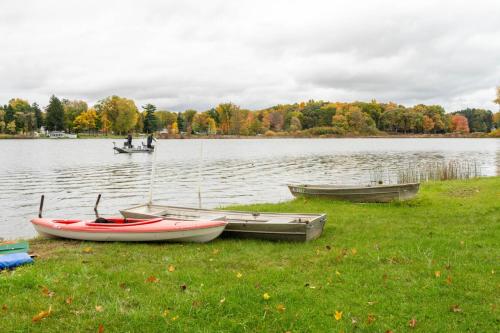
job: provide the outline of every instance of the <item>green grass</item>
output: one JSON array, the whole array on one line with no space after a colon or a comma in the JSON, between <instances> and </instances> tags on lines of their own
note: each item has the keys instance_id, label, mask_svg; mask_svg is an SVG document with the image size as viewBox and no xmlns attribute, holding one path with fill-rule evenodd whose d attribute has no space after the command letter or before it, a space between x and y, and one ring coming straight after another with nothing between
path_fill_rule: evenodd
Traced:
<instances>
[{"instance_id":1,"label":"green grass","mask_svg":"<svg viewBox=\"0 0 500 333\"><path fill-rule=\"evenodd\" d=\"M277 204L242 206L236 208L266 211L325 212L329 217L321 239L307 243L295 243L222 239L206 244L145 244L31 240L32 249L40 255L35 264L0 274L0 332L96 332L101 324L105 332L165 332L169 331L204 332L387 332L498 332L500 325L499 307L500 303L500 177L463 181L450 181L424 184L417 199L404 203L382 204L357 204L316 200L298 200ZM50 306L52 311L48 317L38 322L32 322L32 317ZM333 315L336 310L344 313L338 322ZM414 329L408 324L411 319L417 320ZM168 272L168 265L175 265L175 272ZM146 282L152 275L158 282ZM265 292L271 296L269 300L262 299ZM277 310L281 303L285 311Z\"/></svg>"}]
</instances>

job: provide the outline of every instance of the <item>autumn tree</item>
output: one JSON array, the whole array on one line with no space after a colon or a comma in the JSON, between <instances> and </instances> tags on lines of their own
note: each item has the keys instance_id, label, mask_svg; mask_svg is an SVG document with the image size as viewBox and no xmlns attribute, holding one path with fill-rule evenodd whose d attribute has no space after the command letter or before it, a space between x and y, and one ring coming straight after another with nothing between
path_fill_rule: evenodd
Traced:
<instances>
[{"instance_id":1,"label":"autumn tree","mask_svg":"<svg viewBox=\"0 0 500 333\"><path fill-rule=\"evenodd\" d=\"M188 134L192 134L193 130L193 125L192 127L193 120L195 116L198 112L197 111L192 109L188 109L183 112L183 116L185 123L185 130Z\"/></svg>"},{"instance_id":2,"label":"autumn tree","mask_svg":"<svg viewBox=\"0 0 500 333\"><path fill-rule=\"evenodd\" d=\"M210 116L206 113L196 113L193 119L192 127L193 131L197 134L202 133L207 133L209 132L210 120Z\"/></svg>"},{"instance_id":3,"label":"autumn tree","mask_svg":"<svg viewBox=\"0 0 500 333\"><path fill-rule=\"evenodd\" d=\"M79 100L74 100L62 99L62 103L64 110L64 117L65 129L70 132L73 130L74 122L77 116L86 111L87 111L88 107L87 102Z\"/></svg>"},{"instance_id":4,"label":"autumn tree","mask_svg":"<svg viewBox=\"0 0 500 333\"><path fill-rule=\"evenodd\" d=\"M157 129L171 128L171 127L175 121L176 123L177 117L177 113L173 112L165 111L160 110L155 112L155 116L157 120Z\"/></svg>"},{"instance_id":5,"label":"autumn tree","mask_svg":"<svg viewBox=\"0 0 500 333\"><path fill-rule=\"evenodd\" d=\"M220 124L220 129L223 135L224 134L229 134L231 122L231 116L239 110L239 107L235 105L232 103L222 103L224 104L219 104L216 108L216 112L217 112Z\"/></svg>"},{"instance_id":6,"label":"autumn tree","mask_svg":"<svg viewBox=\"0 0 500 333\"><path fill-rule=\"evenodd\" d=\"M52 95L46 108L46 126L48 130L53 131L62 130L65 128L64 117L64 108L62 102L54 95Z\"/></svg>"},{"instance_id":7,"label":"autumn tree","mask_svg":"<svg viewBox=\"0 0 500 333\"><path fill-rule=\"evenodd\" d=\"M156 108L154 105L150 104L146 104L146 105L142 107L144 111L143 114L144 114L143 127L143 131L146 133L151 133L157 130L157 119L155 115Z\"/></svg>"},{"instance_id":8,"label":"autumn tree","mask_svg":"<svg viewBox=\"0 0 500 333\"><path fill-rule=\"evenodd\" d=\"M423 122L422 127L423 125L423 131L426 133L430 133L434 128L434 121L429 117L425 115L423 117Z\"/></svg>"},{"instance_id":9,"label":"autumn tree","mask_svg":"<svg viewBox=\"0 0 500 333\"><path fill-rule=\"evenodd\" d=\"M499 105L500 108L500 87L499 85L496 89L496 99L493 101L494 103Z\"/></svg>"},{"instance_id":10,"label":"autumn tree","mask_svg":"<svg viewBox=\"0 0 500 333\"><path fill-rule=\"evenodd\" d=\"M469 130L468 121L466 117L461 115L453 115L451 119L452 125L452 130L453 132L464 133L469 133Z\"/></svg>"},{"instance_id":11,"label":"autumn tree","mask_svg":"<svg viewBox=\"0 0 500 333\"><path fill-rule=\"evenodd\" d=\"M135 128L138 118L138 110L133 100L132 100L114 95L115 96L108 97L100 101L96 104L95 108L102 118L103 114L110 123L110 126L113 132L123 134L131 131Z\"/></svg>"},{"instance_id":12,"label":"autumn tree","mask_svg":"<svg viewBox=\"0 0 500 333\"><path fill-rule=\"evenodd\" d=\"M97 122L98 118L96 110L93 108L91 108L86 111L81 113L75 118L73 126L77 131L81 130L85 130L90 132L91 130L95 130L97 127Z\"/></svg>"}]
</instances>

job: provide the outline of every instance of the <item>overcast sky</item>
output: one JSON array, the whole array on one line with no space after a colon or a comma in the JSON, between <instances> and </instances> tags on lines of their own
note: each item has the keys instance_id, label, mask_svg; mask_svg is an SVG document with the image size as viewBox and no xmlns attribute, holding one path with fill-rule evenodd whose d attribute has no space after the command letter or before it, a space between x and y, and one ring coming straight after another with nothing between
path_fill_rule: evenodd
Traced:
<instances>
[{"instance_id":1,"label":"overcast sky","mask_svg":"<svg viewBox=\"0 0 500 333\"><path fill-rule=\"evenodd\" d=\"M495 86L500 84L500 0L450 1L428 0L270 1L184 1L125 1L17 0L0 2L0 103L5 104L11 97L20 97L46 106L51 93L63 98L87 100L91 105L99 99L114 94L134 99L139 106L149 102L161 108L179 111L189 108L204 110L222 102L230 101L251 109L263 108L280 103L291 103L311 99L337 101L371 100L393 101L406 105L438 103L450 111L466 107L498 108L493 104Z\"/></svg>"}]
</instances>

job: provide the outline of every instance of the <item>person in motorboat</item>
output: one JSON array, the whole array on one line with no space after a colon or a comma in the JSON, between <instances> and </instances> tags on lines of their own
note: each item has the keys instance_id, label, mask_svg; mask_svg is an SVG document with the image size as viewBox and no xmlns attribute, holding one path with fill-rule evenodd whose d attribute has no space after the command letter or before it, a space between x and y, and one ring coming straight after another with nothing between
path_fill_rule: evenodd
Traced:
<instances>
[{"instance_id":1,"label":"person in motorboat","mask_svg":"<svg viewBox=\"0 0 500 333\"><path fill-rule=\"evenodd\" d=\"M154 139L153 134L149 134L147 138L147 147L148 149L152 149L155 147L152 144L153 140L156 141L156 139Z\"/></svg>"},{"instance_id":2,"label":"person in motorboat","mask_svg":"<svg viewBox=\"0 0 500 333\"><path fill-rule=\"evenodd\" d=\"M130 148L134 147L132 145L132 136L130 132L127 137L127 146Z\"/></svg>"}]
</instances>

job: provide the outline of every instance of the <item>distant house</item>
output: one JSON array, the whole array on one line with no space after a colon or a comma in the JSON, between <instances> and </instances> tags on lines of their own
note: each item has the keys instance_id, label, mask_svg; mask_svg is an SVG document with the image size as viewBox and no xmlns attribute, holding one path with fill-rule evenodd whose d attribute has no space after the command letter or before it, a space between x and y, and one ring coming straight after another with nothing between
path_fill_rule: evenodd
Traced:
<instances>
[{"instance_id":1,"label":"distant house","mask_svg":"<svg viewBox=\"0 0 500 333\"><path fill-rule=\"evenodd\" d=\"M67 138L76 139L78 135L74 134L69 134L64 132L58 131L52 131L48 133L49 138L54 139L63 138Z\"/></svg>"}]
</instances>

